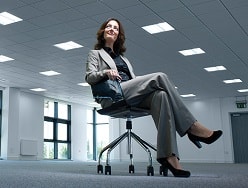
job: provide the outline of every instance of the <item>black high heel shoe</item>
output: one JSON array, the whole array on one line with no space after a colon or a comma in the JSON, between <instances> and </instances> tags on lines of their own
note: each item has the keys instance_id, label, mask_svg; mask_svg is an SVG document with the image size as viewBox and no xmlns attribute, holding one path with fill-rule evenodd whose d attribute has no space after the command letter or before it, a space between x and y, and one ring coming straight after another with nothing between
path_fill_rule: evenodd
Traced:
<instances>
[{"instance_id":1,"label":"black high heel shoe","mask_svg":"<svg viewBox=\"0 0 248 188\"><path fill-rule=\"evenodd\" d=\"M220 130L216 131L215 130L211 136L206 138L202 137L196 136L190 133L188 133L188 136L189 140L190 140L199 148L203 147L202 146L200 142L202 142L206 144L210 144L214 142L222 135L222 131Z\"/></svg>"},{"instance_id":2,"label":"black high heel shoe","mask_svg":"<svg viewBox=\"0 0 248 188\"><path fill-rule=\"evenodd\" d=\"M185 178L190 177L190 172L188 171L178 169L174 168L166 159L161 163L162 165L160 167L160 175L168 176L168 168L171 171L175 178L176 177L181 177Z\"/></svg>"}]
</instances>

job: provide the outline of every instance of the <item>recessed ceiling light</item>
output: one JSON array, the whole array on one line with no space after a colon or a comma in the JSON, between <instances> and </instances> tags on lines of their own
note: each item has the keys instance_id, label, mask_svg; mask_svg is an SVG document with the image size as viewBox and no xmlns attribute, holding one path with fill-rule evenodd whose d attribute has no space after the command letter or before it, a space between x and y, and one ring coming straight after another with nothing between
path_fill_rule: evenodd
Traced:
<instances>
[{"instance_id":1,"label":"recessed ceiling light","mask_svg":"<svg viewBox=\"0 0 248 188\"><path fill-rule=\"evenodd\" d=\"M189 97L193 97L197 95L191 94L184 94L186 95L181 95L181 97L186 97L184 98Z\"/></svg>"},{"instance_id":2,"label":"recessed ceiling light","mask_svg":"<svg viewBox=\"0 0 248 188\"><path fill-rule=\"evenodd\" d=\"M50 71L41 72L39 73L47 76L52 76L62 74L55 71L50 70Z\"/></svg>"},{"instance_id":3,"label":"recessed ceiling light","mask_svg":"<svg viewBox=\"0 0 248 188\"><path fill-rule=\"evenodd\" d=\"M29 90L40 92L43 91L46 91L46 89L40 88L34 88L32 89Z\"/></svg>"},{"instance_id":4,"label":"recessed ceiling light","mask_svg":"<svg viewBox=\"0 0 248 188\"><path fill-rule=\"evenodd\" d=\"M91 86L87 83L78 83L78 85L83 86Z\"/></svg>"},{"instance_id":5,"label":"recessed ceiling light","mask_svg":"<svg viewBox=\"0 0 248 188\"><path fill-rule=\"evenodd\" d=\"M22 19L11 14L7 12L4 12L0 13L0 24L5 25L11 24L17 22L22 21Z\"/></svg>"},{"instance_id":6,"label":"recessed ceiling light","mask_svg":"<svg viewBox=\"0 0 248 188\"><path fill-rule=\"evenodd\" d=\"M203 68L207 71L209 72L220 71L225 70L227 69L223 66L214 66L216 67L211 67Z\"/></svg>"},{"instance_id":7,"label":"recessed ceiling light","mask_svg":"<svg viewBox=\"0 0 248 188\"><path fill-rule=\"evenodd\" d=\"M235 83L239 83L243 81L239 79L233 79L231 80L223 80L224 83L228 84Z\"/></svg>"},{"instance_id":8,"label":"recessed ceiling light","mask_svg":"<svg viewBox=\"0 0 248 188\"><path fill-rule=\"evenodd\" d=\"M54 46L64 50L69 50L83 47L83 46L72 41L68 41L68 42L56 44Z\"/></svg>"},{"instance_id":9,"label":"recessed ceiling light","mask_svg":"<svg viewBox=\"0 0 248 188\"><path fill-rule=\"evenodd\" d=\"M189 56L193 55L202 54L206 52L204 51L200 48L192 48L194 49L183 50L178 52L185 56Z\"/></svg>"},{"instance_id":10,"label":"recessed ceiling light","mask_svg":"<svg viewBox=\"0 0 248 188\"><path fill-rule=\"evenodd\" d=\"M237 91L240 92L242 93L243 92L248 92L248 89L241 89Z\"/></svg>"},{"instance_id":11,"label":"recessed ceiling light","mask_svg":"<svg viewBox=\"0 0 248 188\"><path fill-rule=\"evenodd\" d=\"M164 23L152 24L154 25L143 26L142 29L143 29L150 33L151 34L153 34L163 32L174 30L174 28L166 22L162 22Z\"/></svg>"},{"instance_id":12,"label":"recessed ceiling light","mask_svg":"<svg viewBox=\"0 0 248 188\"><path fill-rule=\"evenodd\" d=\"M4 62L9 61L15 60L11 58L3 55L0 55L0 62Z\"/></svg>"}]
</instances>

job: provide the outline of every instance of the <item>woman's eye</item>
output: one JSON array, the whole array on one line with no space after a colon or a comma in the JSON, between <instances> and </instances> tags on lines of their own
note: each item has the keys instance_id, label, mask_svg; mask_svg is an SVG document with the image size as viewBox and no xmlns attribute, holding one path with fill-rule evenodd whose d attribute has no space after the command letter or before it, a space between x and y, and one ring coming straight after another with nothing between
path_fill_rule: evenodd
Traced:
<instances>
[{"instance_id":1,"label":"woman's eye","mask_svg":"<svg viewBox=\"0 0 248 188\"><path fill-rule=\"evenodd\" d=\"M119 28L114 26L113 25L113 30L119 31ZM112 25L106 25L107 30L108 29L112 28Z\"/></svg>"}]
</instances>

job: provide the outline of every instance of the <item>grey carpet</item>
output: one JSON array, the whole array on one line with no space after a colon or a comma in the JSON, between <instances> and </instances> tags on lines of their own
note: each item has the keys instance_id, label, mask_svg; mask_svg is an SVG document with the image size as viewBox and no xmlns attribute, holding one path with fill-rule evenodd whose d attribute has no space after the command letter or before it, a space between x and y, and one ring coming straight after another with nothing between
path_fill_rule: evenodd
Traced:
<instances>
[{"instance_id":1,"label":"grey carpet","mask_svg":"<svg viewBox=\"0 0 248 188\"><path fill-rule=\"evenodd\" d=\"M100 188L104 187L109 188L141 188L160 188L165 187L182 188L186 187L195 188L209 188L214 187L219 188L223 187L228 188L248 188L248 164L212 164L184 163L183 166L185 169L190 170L192 174L190 178L175 178L169 173L169 177L164 177L159 174L159 164L154 163L154 168L155 172L154 176L146 176L146 163L140 162L135 162L135 174L128 174L128 167L129 163L125 162L115 162L111 163L112 169L112 175L98 174L96 169L97 163L93 162L58 161L10 161L2 160L0 163L0 188L46 188L50 187L59 188L66 188L70 187L75 188L81 187L90 188Z\"/></svg>"}]
</instances>

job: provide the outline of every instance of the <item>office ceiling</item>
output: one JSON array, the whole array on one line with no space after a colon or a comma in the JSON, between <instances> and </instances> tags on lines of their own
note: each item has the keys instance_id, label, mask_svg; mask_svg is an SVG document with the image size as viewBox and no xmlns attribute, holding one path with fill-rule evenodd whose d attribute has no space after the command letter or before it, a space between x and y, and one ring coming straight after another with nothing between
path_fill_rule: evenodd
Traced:
<instances>
[{"instance_id":1,"label":"office ceiling","mask_svg":"<svg viewBox=\"0 0 248 188\"><path fill-rule=\"evenodd\" d=\"M118 18L124 26L126 34L126 43L127 51L125 55L132 62L136 75L140 75L160 71L167 73L178 88L180 94L187 94L192 93L196 95L192 100L199 99L244 96L248 93L239 93L237 89L248 89L248 0L112 0L7 0L0 2L0 12L6 11L23 19L23 21L7 25L0 25L0 55L8 56L15 60L0 63L0 86L20 88L21 90L56 99L88 105L93 101L91 94L90 87L83 87L76 84L84 82L85 63L88 52L92 49L96 41L96 33L102 22L111 17ZM175 28L175 30L151 35L140 27L166 21ZM61 42L73 41L85 47L72 50L65 51L53 46ZM185 57L177 51L193 48L202 48L207 53ZM228 70L208 73L203 68L222 65ZM48 77L38 73L51 70L62 74ZM242 83L228 84L223 84L224 79L242 79ZM45 88L44 92L29 91L33 88Z\"/></svg>"}]
</instances>

